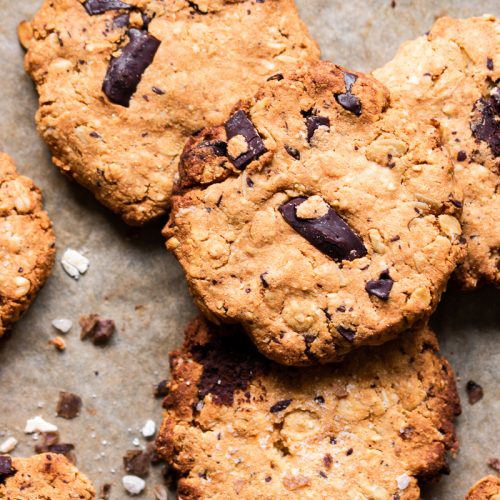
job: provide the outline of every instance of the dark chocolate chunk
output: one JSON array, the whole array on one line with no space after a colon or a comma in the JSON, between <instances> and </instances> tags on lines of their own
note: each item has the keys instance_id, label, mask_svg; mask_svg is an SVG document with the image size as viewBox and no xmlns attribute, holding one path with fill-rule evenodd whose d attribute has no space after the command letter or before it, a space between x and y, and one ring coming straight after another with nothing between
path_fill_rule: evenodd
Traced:
<instances>
[{"instance_id":1,"label":"dark chocolate chunk","mask_svg":"<svg viewBox=\"0 0 500 500\"><path fill-rule=\"evenodd\" d=\"M316 130L321 126L325 127L330 128L330 121L328 117L326 117L315 115L311 115L313 116L306 117L307 137L308 142L310 143L314 135Z\"/></svg>"},{"instance_id":2,"label":"dark chocolate chunk","mask_svg":"<svg viewBox=\"0 0 500 500\"><path fill-rule=\"evenodd\" d=\"M110 101L128 108L132 96L135 92L145 70L152 62L160 44L160 41L146 31L133 28L128 31L129 43L123 47L120 55L110 61L103 85L103 91Z\"/></svg>"},{"instance_id":3,"label":"dark chocolate chunk","mask_svg":"<svg viewBox=\"0 0 500 500\"><path fill-rule=\"evenodd\" d=\"M299 151L295 148L286 144L285 143L284 147L287 153L292 157L297 160L300 160L301 156Z\"/></svg>"},{"instance_id":4,"label":"dark chocolate chunk","mask_svg":"<svg viewBox=\"0 0 500 500\"><path fill-rule=\"evenodd\" d=\"M131 9L133 6L119 0L86 0L83 5L89 15L98 15L110 10L127 9Z\"/></svg>"},{"instance_id":5,"label":"dark chocolate chunk","mask_svg":"<svg viewBox=\"0 0 500 500\"><path fill-rule=\"evenodd\" d=\"M67 419L72 419L78 416L80 412L82 406L82 402L81 398L77 395L69 392L61 391L59 395L59 398L56 409L57 416Z\"/></svg>"},{"instance_id":6,"label":"dark chocolate chunk","mask_svg":"<svg viewBox=\"0 0 500 500\"><path fill-rule=\"evenodd\" d=\"M457 154L457 161L459 161L461 162L466 160L467 156L467 155L465 151L459 151Z\"/></svg>"},{"instance_id":7,"label":"dark chocolate chunk","mask_svg":"<svg viewBox=\"0 0 500 500\"><path fill-rule=\"evenodd\" d=\"M284 77L282 73L278 73L274 75L273 75L268 78L267 77L267 81L272 81L274 80L279 81L283 80Z\"/></svg>"},{"instance_id":8,"label":"dark chocolate chunk","mask_svg":"<svg viewBox=\"0 0 500 500\"><path fill-rule=\"evenodd\" d=\"M96 314L89 314L91 315L81 317L80 320L81 331L80 338L84 341L87 337L91 338L95 345L103 345L107 344L115 332L116 329L114 321L109 319L104 319Z\"/></svg>"},{"instance_id":9,"label":"dark chocolate chunk","mask_svg":"<svg viewBox=\"0 0 500 500\"><path fill-rule=\"evenodd\" d=\"M230 157L231 161L235 167L241 170L245 169L250 163L258 158L267 151L263 141L257 130L249 119L244 111L240 110L233 114L225 124L225 128L228 141L235 136L240 135L244 137L248 147L247 151L236 158Z\"/></svg>"},{"instance_id":10,"label":"dark chocolate chunk","mask_svg":"<svg viewBox=\"0 0 500 500\"><path fill-rule=\"evenodd\" d=\"M271 414L272 413L277 413L283 411L288 408L288 407L291 403L290 399L286 400L283 400L279 401L273 405L270 409Z\"/></svg>"},{"instance_id":11,"label":"dark chocolate chunk","mask_svg":"<svg viewBox=\"0 0 500 500\"><path fill-rule=\"evenodd\" d=\"M337 326L336 329L339 333L343 337L349 342L352 342L356 334L355 330L341 326Z\"/></svg>"},{"instance_id":12,"label":"dark chocolate chunk","mask_svg":"<svg viewBox=\"0 0 500 500\"><path fill-rule=\"evenodd\" d=\"M480 401L484 397L484 392L482 386L471 380L466 383L466 388L469 404L473 405Z\"/></svg>"},{"instance_id":13,"label":"dark chocolate chunk","mask_svg":"<svg viewBox=\"0 0 500 500\"><path fill-rule=\"evenodd\" d=\"M340 94L335 94L335 98L337 101L343 108L357 116L361 116L362 108L361 102L358 97L350 93L342 93Z\"/></svg>"},{"instance_id":14,"label":"dark chocolate chunk","mask_svg":"<svg viewBox=\"0 0 500 500\"><path fill-rule=\"evenodd\" d=\"M159 383L154 386L153 393L155 398L162 398L168 395L169 391L168 382L166 379L159 382Z\"/></svg>"},{"instance_id":15,"label":"dark chocolate chunk","mask_svg":"<svg viewBox=\"0 0 500 500\"><path fill-rule=\"evenodd\" d=\"M391 291L393 287L394 282L390 276L387 272L382 272L378 280L371 280L366 283L365 288L366 292L370 295L375 296L382 300L388 300Z\"/></svg>"},{"instance_id":16,"label":"dark chocolate chunk","mask_svg":"<svg viewBox=\"0 0 500 500\"><path fill-rule=\"evenodd\" d=\"M146 451L136 450L128 450L123 458L124 468L126 473L141 477L145 477L148 476L150 470L151 458L150 454Z\"/></svg>"},{"instance_id":17,"label":"dark chocolate chunk","mask_svg":"<svg viewBox=\"0 0 500 500\"><path fill-rule=\"evenodd\" d=\"M12 459L8 456L0 455L0 484L3 484L6 479L11 476L15 475L16 471L13 467L12 464Z\"/></svg>"},{"instance_id":18,"label":"dark chocolate chunk","mask_svg":"<svg viewBox=\"0 0 500 500\"><path fill-rule=\"evenodd\" d=\"M330 207L326 215L313 219L299 219L296 214L296 208L308 199L304 197L298 197L290 200L281 206L279 210L286 222L310 243L322 252L338 262L345 260L351 261L366 255L367 251L362 241L359 237L339 215Z\"/></svg>"},{"instance_id":19,"label":"dark chocolate chunk","mask_svg":"<svg viewBox=\"0 0 500 500\"><path fill-rule=\"evenodd\" d=\"M488 70L493 71L494 67L494 64L492 59L488 57L487 60L486 65Z\"/></svg>"},{"instance_id":20,"label":"dark chocolate chunk","mask_svg":"<svg viewBox=\"0 0 500 500\"><path fill-rule=\"evenodd\" d=\"M113 19L113 28L119 28L128 27L129 25L129 13L125 13L117 16Z\"/></svg>"},{"instance_id":21,"label":"dark chocolate chunk","mask_svg":"<svg viewBox=\"0 0 500 500\"><path fill-rule=\"evenodd\" d=\"M493 154L496 157L500 156L500 87L496 87L490 92L490 96L479 99L475 104L473 110L473 118L471 124L471 129L474 136L478 140L486 142L490 147Z\"/></svg>"}]
</instances>

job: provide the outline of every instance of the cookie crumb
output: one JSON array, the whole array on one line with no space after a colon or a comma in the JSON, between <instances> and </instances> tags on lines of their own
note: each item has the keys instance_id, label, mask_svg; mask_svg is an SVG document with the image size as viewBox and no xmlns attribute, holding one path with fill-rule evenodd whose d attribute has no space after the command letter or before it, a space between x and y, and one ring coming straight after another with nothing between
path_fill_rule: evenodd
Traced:
<instances>
[{"instance_id":1,"label":"cookie crumb","mask_svg":"<svg viewBox=\"0 0 500 500\"><path fill-rule=\"evenodd\" d=\"M61 262L63 268L66 273L75 280L79 280L80 276L86 273L89 267L90 263L87 258L77 251L70 248L67 248L62 257Z\"/></svg>"},{"instance_id":2,"label":"cookie crumb","mask_svg":"<svg viewBox=\"0 0 500 500\"><path fill-rule=\"evenodd\" d=\"M31 419L27 419L26 425L24 431L27 434L32 434L36 432L54 432L58 430L57 426L46 421L40 416L36 416Z\"/></svg>"},{"instance_id":3,"label":"cookie crumb","mask_svg":"<svg viewBox=\"0 0 500 500\"><path fill-rule=\"evenodd\" d=\"M50 341L51 344L55 346L57 350L62 351L64 351L66 348L66 343L64 339L62 337L58 336L53 338Z\"/></svg>"},{"instance_id":4,"label":"cookie crumb","mask_svg":"<svg viewBox=\"0 0 500 500\"><path fill-rule=\"evenodd\" d=\"M60 391L59 398L56 409L57 416L67 419L72 419L78 416L80 413L82 405L82 399L76 394L68 392Z\"/></svg>"},{"instance_id":5,"label":"cookie crumb","mask_svg":"<svg viewBox=\"0 0 500 500\"><path fill-rule=\"evenodd\" d=\"M139 477L131 475L127 475L122 478L122 484L126 491L132 495L138 495L144 490L145 486L145 481Z\"/></svg>"},{"instance_id":6,"label":"cookie crumb","mask_svg":"<svg viewBox=\"0 0 500 500\"><path fill-rule=\"evenodd\" d=\"M9 453L15 449L18 443L17 439L13 437L9 437L3 441L0 445L0 453L3 454Z\"/></svg>"},{"instance_id":7,"label":"cookie crumb","mask_svg":"<svg viewBox=\"0 0 500 500\"><path fill-rule=\"evenodd\" d=\"M469 404L473 405L480 401L484 397L484 392L482 386L471 380L466 383L466 388Z\"/></svg>"}]
</instances>

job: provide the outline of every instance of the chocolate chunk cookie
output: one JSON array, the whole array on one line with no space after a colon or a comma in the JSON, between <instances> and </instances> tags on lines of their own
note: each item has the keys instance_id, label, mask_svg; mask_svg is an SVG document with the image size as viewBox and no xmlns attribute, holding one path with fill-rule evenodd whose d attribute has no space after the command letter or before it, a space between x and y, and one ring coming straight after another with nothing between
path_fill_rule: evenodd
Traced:
<instances>
[{"instance_id":1,"label":"chocolate chunk cookie","mask_svg":"<svg viewBox=\"0 0 500 500\"><path fill-rule=\"evenodd\" d=\"M49 453L34 456L29 458L11 458L5 455L0 456L0 499L11 500L67 500L72 499L91 500L96 498L94 489L89 480L81 473L62 455Z\"/></svg>"},{"instance_id":2,"label":"chocolate chunk cookie","mask_svg":"<svg viewBox=\"0 0 500 500\"><path fill-rule=\"evenodd\" d=\"M50 273L55 257L55 239L50 219L42 207L41 193L31 180L17 173L13 162L6 154L0 153L0 337L4 334L9 325L17 320L33 300Z\"/></svg>"},{"instance_id":3,"label":"chocolate chunk cookie","mask_svg":"<svg viewBox=\"0 0 500 500\"><path fill-rule=\"evenodd\" d=\"M465 194L462 222L463 235L467 242L468 253L464 263L457 271L456 276L465 288L472 288L483 282L500 286L500 106L500 25L494 16L484 16L479 18L461 19L442 18L437 21L428 35L403 44L395 58L384 67L375 71L374 75L389 87L394 105L411 109L413 114L426 118L433 118L439 121L441 134L454 162L456 177Z\"/></svg>"},{"instance_id":4,"label":"chocolate chunk cookie","mask_svg":"<svg viewBox=\"0 0 500 500\"><path fill-rule=\"evenodd\" d=\"M466 500L500 500L500 480L497 476L489 475L484 478L474 485L469 491L467 495Z\"/></svg>"},{"instance_id":5,"label":"chocolate chunk cookie","mask_svg":"<svg viewBox=\"0 0 500 500\"><path fill-rule=\"evenodd\" d=\"M240 97L252 95L263 81L285 69L319 57L319 49L300 20L293 0L172 0L167 2L159 0L86 0L46 0L32 22L20 24L20 39L28 50L25 65L36 84L41 99L37 119L39 132L50 148L57 167L91 191L105 205L119 214L130 224L143 224L167 211L179 155L187 137L204 126L218 124Z\"/></svg>"},{"instance_id":6,"label":"chocolate chunk cookie","mask_svg":"<svg viewBox=\"0 0 500 500\"><path fill-rule=\"evenodd\" d=\"M432 479L446 468L446 451L458 449L452 421L460 411L453 373L447 361L439 357L436 338L427 328L419 329L381 347L366 347L345 359L341 364L307 368L293 368L277 365L260 355L240 330L226 326L216 327L198 318L188 327L183 348L172 354L170 392L164 401L166 414L157 442L158 450L179 475L178 492L181 499L228 498L326 498L341 500L346 498L415 499L420 497L418 482Z\"/></svg>"},{"instance_id":7,"label":"chocolate chunk cookie","mask_svg":"<svg viewBox=\"0 0 500 500\"><path fill-rule=\"evenodd\" d=\"M165 230L169 248L177 256L186 273L194 298L207 317L225 322L241 322L262 353L283 364L300 365L337 361L354 348L368 344L382 344L432 312L450 275L463 252L459 222L461 195L454 183L451 161L433 124L413 119L411 110L392 109L386 88L372 78L322 61L309 69L303 68L267 82L254 98L242 101L221 126L200 132L188 141L180 162L179 193L175 196L170 220Z\"/></svg>"}]
</instances>

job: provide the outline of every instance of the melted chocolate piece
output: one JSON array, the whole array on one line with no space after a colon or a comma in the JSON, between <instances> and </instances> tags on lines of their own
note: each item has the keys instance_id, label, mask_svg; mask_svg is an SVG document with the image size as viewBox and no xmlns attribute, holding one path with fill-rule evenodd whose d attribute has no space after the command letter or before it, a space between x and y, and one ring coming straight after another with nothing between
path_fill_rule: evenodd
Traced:
<instances>
[{"instance_id":1,"label":"melted chocolate piece","mask_svg":"<svg viewBox=\"0 0 500 500\"><path fill-rule=\"evenodd\" d=\"M0 484L2 484L8 477L13 476L16 472L12 465L12 459L8 456L6 456L0 455Z\"/></svg>"},{"instance_id":2,"label":"melted chocolate piece","mask_svg":"<svg viewBox=\"0 0 500 500\"><path fill-rule=\"evenodd\" d=\"M393 286L394 282L386 271L379 276L381 277L377 280L372 280L367 282L365 289L369 295L375 296L382 300L388 300L391 291Z\"/></svg>"},{"instance_id":3,"label":"melted chocolate piece","mask_svg":"<svg viewBox=\"0 0 500 500\"><path fill-rule=\"evenodd\" d=\"M500 156L500 87L495 87L489 97L485 97L478 100L475 104L473 110L474 117L471 126L472 133L476 139L486 142L490 147L493 154L496 157Z\"/></svg>"},{"instance_id":4,"label":"melted chocolate piece","mask_svg":"<svg viewBox=\"0 0 500 500\"><path fill-rule=\"evenodd\" d=\"M125 9L132 9L133 6L119 0L87 0L83 5L89 15L98 15L110 10Z\"/></svg>"},{"instance_id":5,"label":"melted chocolate piece","mask_svg":"<svg viewBox=\"0 0 500 500\"><path fill-rule=\"evenodd\" d=\"M319 250L337 262L344 260L349 260L351 261L366 255L367 251L362 241L359 237L339 215L330 207L324 216L313 219L299 219L296 214L296 208L308 199L304 197L298 197L290 200L279 208L279 210L286 222L311 244Z\"/></svg>"},{"instance_id":6,"label":"melted chocolate piece","mask_svg":"<svg viewBox=\"0 0 500 500\"><path fill-rule=\"evenodd\" d=\"M228 142L232 138L238 135L243 136L248 146L248 150L237 157L238 158L229 157L234 166L240 170L245 169L250 163L258 158L267 151L263 141L257 130L249 119L244 111L240 110L233 114L225 124L225 128Z\"/></svg>"},{"instance_id":7,"label":"melted chocolate piece","mask_svg":"<svg viewBox=\"0 0 500 500\"><path fill-rule=\"evenodd\" d=\"M287 399L289 400L283 400L276 403L270 408L270 412L273 413L277 413L285 410L291 403L291 399Z\"/></svg>"},{"instance_id":8,"label":"melted chocolate piece","mask_svg":"<svg viewBox=\"0 0 500 500\"><path fill-rule=\"evenodd\" d=\"M361 116L362 108L361 102L358 97L351 93L352 87L358 78L356 75L344 71L344 80L346 91L345 93L334 94L337 101L343 108L357 116Z\"/></svg>"},{"instance_id":9,"label":"melted chocolate piece","mask_svg":"<svg viewBox=\"0 0 500 500\"><path fill-rule=\"evenodd\" d=\"M145 31L133 28L128 31L130 41L122 50L120 56L111 59L105 78L103 85L103 91L111 102L128 107L132 96L135 92L145 70L152 62L160 44L160 41Z\"/></svg>"},{"instance_id":10,"label":"melted chocolate piece","mask_svg":"<svg viewBox=\"0 0 500 500\"><path fill-rule=\"evenodd\" d=\"M124 13L115 17L113 20L113 28L119 28L128 27L129 25L129 17L130 17L128 13Z\"/></svg>"}]
</instances>

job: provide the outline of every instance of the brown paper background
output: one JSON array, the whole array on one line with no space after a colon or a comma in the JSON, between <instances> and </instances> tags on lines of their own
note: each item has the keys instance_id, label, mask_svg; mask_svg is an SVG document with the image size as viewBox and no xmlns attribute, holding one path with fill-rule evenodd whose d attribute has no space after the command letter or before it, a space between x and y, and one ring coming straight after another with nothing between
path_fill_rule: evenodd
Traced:
<instances>
[{"instance_id":1,"label":"brown paper background","mask_svg":"<svg viewBox=\"0 0 500 500\"><path fill-rule=\"evenodd\" d=\"M146 419L153 418L159 423L161 411L159 402L151 397L151 385L167 376L167 352L181 341L183 328L194 312L179 266L164 249L160 222L143 229L131 229L97 203L85 190L67 181L51 164L48 152L35 130L33 119L37 103L35 91L22 66L23 53L16 39L16 26L21 20L30 18L40 4L41 0L0 0L1 21L0 26L0 148L15 157L19 171L32 177L44 191L46 207L52 217L57 235L58 260L51 279L27 314L16 326L11 337L0 342L0 440L9 434L20 440L15 456L32 454L34 440L22 433L26 420L38 414L58 425L64 441L75 443L79 466L98 486L106 482L114 483L112 499L127 498L121 484L123 453L133 448L132 439L137 436L145 445L139 431ZM463 498L469 486L488 472L487 458L500 456L499 364L500 293L490 288L466 295L451 291L446 295L433 320L443 348L456 370L464 411L458 422L461 449L456 459L451 460L451 474L423 494L426 499L452 500ZM500 6L497 0L398 0L392 9L390 0L299 0L298 4L304 19L321 45L323 56L353 69L370 70L390 59L401 42L425 33L438 15L464 17L486 13L499 14ZM81 314L95 312L116 320L119 332L109 347L102 349L79 340L78 318ZM77 282L66 275L59 264L62 253L67 246L84 252L91 261L89 272ZM71 422L54 416L59 389L79 393L85 402L82 415ZM71 318L75 324L66 338L68 346L65 353L58 353L47 341L56 334L50 322L57 317ZM484 400L471 407L466 400L464 386L470 378L481 384L485 392ZM152 488L158 481L159 469L154 469L142 498L153 498Z\"/></svg>"}]
</instances>

